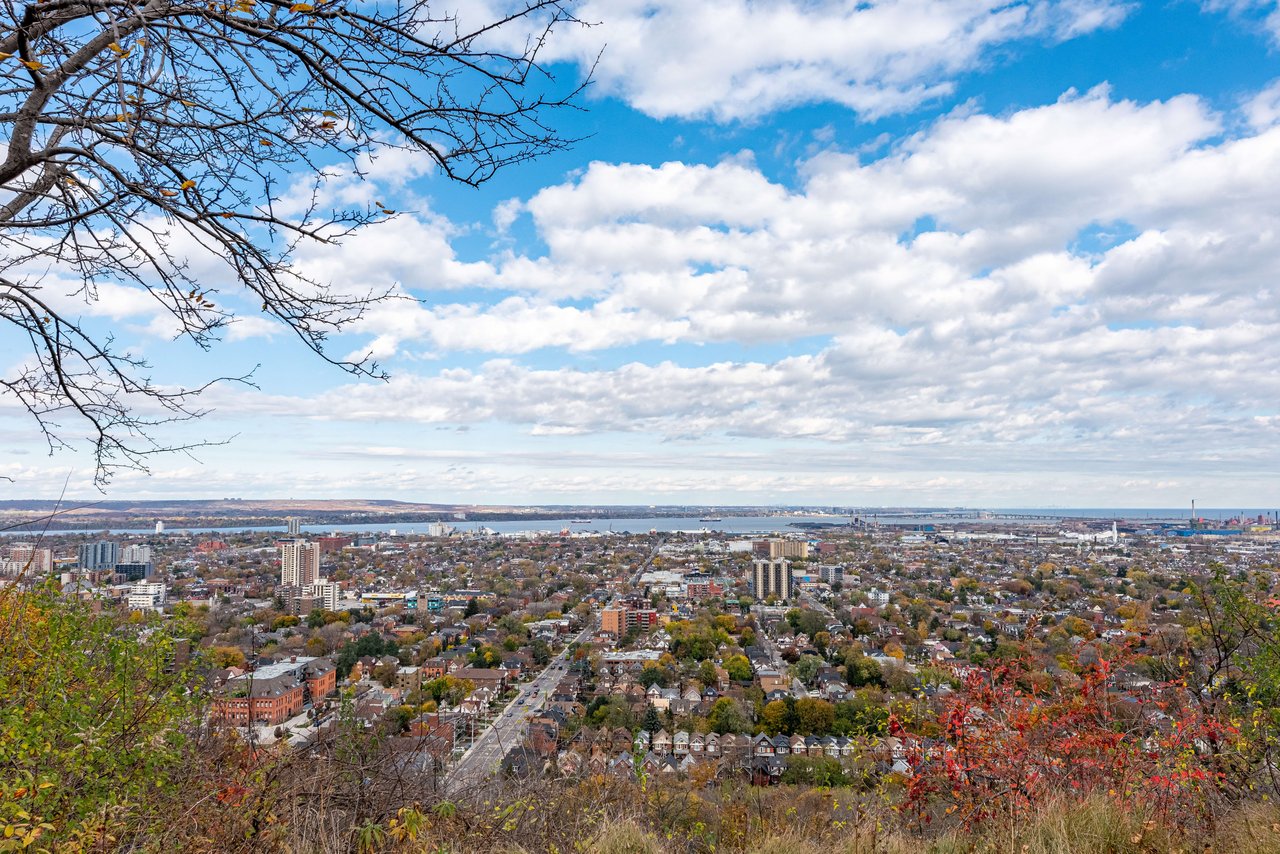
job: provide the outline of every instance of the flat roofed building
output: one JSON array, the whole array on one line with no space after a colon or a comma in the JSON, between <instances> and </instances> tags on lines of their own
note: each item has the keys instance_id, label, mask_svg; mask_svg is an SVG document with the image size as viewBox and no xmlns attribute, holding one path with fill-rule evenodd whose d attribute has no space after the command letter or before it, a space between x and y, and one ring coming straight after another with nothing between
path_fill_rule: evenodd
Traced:
<instances>
[{"instance_id":1,"label":"flat roofed building","mask_svg":"<svg viewBox=\"0 0 1280 854\"><path fill-rule=\"evenodd\" d=\"M753 561L751 581L752 594L756 599L764 600L772 596L780 600L789 600L792 595L792 580L789 562L784 557L770 559L758 558Z\"/></svg>"},{"instance_id":2,"label":"flat roofed building","mask_svg":"<svg viewBox=\"0 0 1280 854\"><path fill-rule=\"evenodd\" d=\"M314 584L320 580L320 549L316 544L303 540L294 540L281 543L281 585L304 586Z\"/></svg>"},{"instance_id":3,"label":"flat roofed building","mask_svg":"<svg viewBox=\"0 0 1280 854\"><path fill-rule=\"evenodd\" d=\"M145 611L158 611L163 609L167 600L167 586L161 583L150 583L144 581L134 585L130 590L127 599L127 605L130 610Z\"/></svg>"},{"instance_id":4,"label":"flat roofed building","mask_svg":"<svg viewBox=\"0 0 1280 854\"><path fill-rule=\"evenodd\" d=\"M15 575L43 576L52 572L53 562L52 549L40 548L28 543L16 543L4 549L0 569L0 574Z\"/></svg>"}]
</instances>

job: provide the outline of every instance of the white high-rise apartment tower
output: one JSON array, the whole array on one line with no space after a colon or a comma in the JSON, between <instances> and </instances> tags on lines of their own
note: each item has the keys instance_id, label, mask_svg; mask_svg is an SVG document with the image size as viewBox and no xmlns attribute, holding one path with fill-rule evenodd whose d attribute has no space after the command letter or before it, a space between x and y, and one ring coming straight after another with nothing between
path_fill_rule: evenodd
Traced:
<instances>
[{"instance_id":1,"label":"white high-rise apartment tower","mask_svg":"<svg viewBox=\"0 0 1280 854\"><path fill-rule=\"evenodd\" d=\"M318 544L300 540L293 540L281 544L281 585L302 586L314 584L320 580L320 552Z\"/></svg>"}]
</instances>

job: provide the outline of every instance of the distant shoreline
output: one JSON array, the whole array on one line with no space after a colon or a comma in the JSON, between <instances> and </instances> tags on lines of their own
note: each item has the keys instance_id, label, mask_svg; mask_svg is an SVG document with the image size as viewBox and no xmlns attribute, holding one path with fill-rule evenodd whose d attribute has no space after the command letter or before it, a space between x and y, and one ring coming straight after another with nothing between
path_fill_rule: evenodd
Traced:
<instances>
[{"instance_id":1,"label":"distant shoreline","mask_svg":"<svg viewBox=\"0 0 1280 854\"><path fill-rule=\"evenodd\" d=\"M638 509L633 507L547 508L412 512L329 511L263 512L243 514L209 512L175 514L172 501L147 514L135 503L130 511L75 510L45 521L38 510L13 511L0 502L0 536L32 536L40 533L149 535L160 520L168 533L197 533L284 532L289 516L299 517L303 531L311 536L334 531L371 534L401 528L400 533L426 533L427 526L438 522L465 532L490 527L500 533L552 532L568 529L575 533L616 531L638 533L654 529L664 532L720 532L728 534L768 531L799 533L882 527L946 529L955 526L1023 525L1033 527L1077 526L1081 524L1178 524L1187 521L1188 512L1169 508L1088 508L983 510L955 508L889 508L861 509L850 515L785 508L668 507ZM1205 510L1199 514L1209 523L1242 512ZM1270 511L1244 510L1246 520L1261 515L1270 519ZM716 513L717 522L705 521L708 512Z\"/></svg>"}]
</instances>

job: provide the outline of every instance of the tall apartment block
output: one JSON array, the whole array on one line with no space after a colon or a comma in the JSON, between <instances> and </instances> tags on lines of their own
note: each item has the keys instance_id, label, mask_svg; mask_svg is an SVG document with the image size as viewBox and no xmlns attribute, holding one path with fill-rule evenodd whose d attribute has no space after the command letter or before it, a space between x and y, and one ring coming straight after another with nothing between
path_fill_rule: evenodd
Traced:
<instances>
[{"instance_id":1,"label":"tall apartment block","mask_svg":"<svg viewBox=\"0 0 1280 854\"><path fill-rule=\"evenodd\" d=\"M657 611L651 608L638 609L623 606L603 609L601 617L601 631L621 638L630 628L638 628L644 630L650 629L657 625L658 617Z\"/></svg>"},{"instance_id":2,"label":"tall apartment block","mask_svg":"<svg viewBox=\"0 0 1280 854\"><path fill-rule=\"evenodd\" d=\"M47 548L39 548L29 543L16 543L0 551L0 575L16 576L25 574L31 577L43 577L52 571L53 563L52 550Z\"/></svg>"},{"instance_id":3,"label":"tall apartment block","mask_svg":"<svg viewBox=\"0 0 1280 854\"><path fill-rule=\"evenodd\" d=\"M320 550L318 544L302 540L294 540L281 543L281 571L280 584L290 586L308 586L320 581Z\"/></svg>"},{"instance_id":4,"label":"tall apartment block","mask_svg":"<svg viewBox=\"0 0 1280 854\"><path fill-rule=\"evenodd\" d=\"M783 558L809 558L809 545L807 540L783 539L771 539L754 541L752 545L754 554L760 557L766 557L772 559Z\"/></svg>"},{"instance_id":5,"label":"tall apartment block","mask_svg":"<svg viewBox=\"0 0 1280 854\"><path fill-rule=\"evenodd\" d=\"M789 562L784 557L770 559L758 558L753 561L751 581L752 595L759 600L764 600L771 595L780 600L789 600L792 595L792 577Z\"/></svg>"},{"instance_id":6,"label":"tall apartment block","mask_svg":"<svg viewBox=\"0 0 1280 854\"><path fill-rule=\"evenodd\" d=\"M152 561L152 551L151 546L143 544L141 545L129 545L123 549L118 563L148 563Z\"/></svg>"},{"instance_id":7,"label":"tall apartment block","mask_svg":"<svg viewBox=\"0 0 1280 854\"><path fill-rule=\"evenodd\" d=\"M83 544L79 548L79 568L86 570L112 569L119 562L119 543L103 541L101 542Z\"/></svg>"}]
</instances>

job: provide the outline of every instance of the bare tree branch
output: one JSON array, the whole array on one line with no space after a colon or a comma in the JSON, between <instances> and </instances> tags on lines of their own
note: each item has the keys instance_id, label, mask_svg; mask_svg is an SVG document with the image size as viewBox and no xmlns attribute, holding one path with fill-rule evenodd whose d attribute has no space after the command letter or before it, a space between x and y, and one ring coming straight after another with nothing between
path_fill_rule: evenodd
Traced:
<instances>
[{"instance_id":1,"label":"bare tree branch","mask_svg":"<svg viewBox=\"0 0 1280 854\"><path fill-rule=\"evenodd\" d=\"M406 297L394 289L358 292L302 274L293 262L300 245L338 243L354 231L396 215L382 206L324 210L322 190L336 162L360 173L360 157L395 148L425 153L449 179L477 187L503 168L571 145L549 123L555 113L573 107L583 85L561 86L539 62L540 51L553 28L577 24L564 0L527 0L496 19L466 24L452 13L438 14L430 0L225 0L48 0L41 2L0 1L0 121L7 137L0 158L0 325L31 357L0 385L33 419L53 450L89 440L100 486L119 468L145 468L149 456L201 446L159 441L157 427L201 417L193 400L212 383L172 390L151 381L145 364L66 308L68 294L91 306L106 283L144 289L176 320L178 334L206 349L249 303L283 324L322 359L357 376L385 378L376 362L330 355L326 343L380 302ZM294 185L301 173L311 181L310 204L280 206L280 187ZM226 266L215 285L206 271L210 263Z\"/></svg>"}]
</instances>

